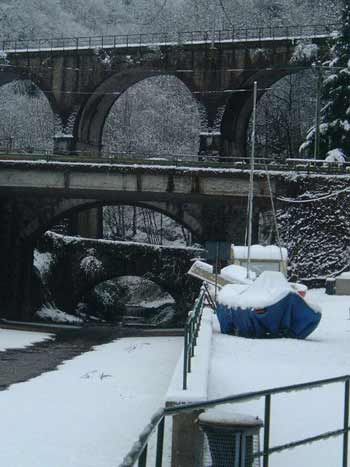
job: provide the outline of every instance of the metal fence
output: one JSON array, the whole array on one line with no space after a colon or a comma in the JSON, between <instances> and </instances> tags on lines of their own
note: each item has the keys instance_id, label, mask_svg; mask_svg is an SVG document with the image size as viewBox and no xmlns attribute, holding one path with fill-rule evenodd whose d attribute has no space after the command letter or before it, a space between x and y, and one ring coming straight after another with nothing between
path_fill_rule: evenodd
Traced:
<instances>
[{"instance_id":1,"label":"metal fence","mask_svg":"<svg viewBox=\"0 0 350 467\"><path fill-rule=\"evenodd\" d=\"M263 437L262 450L254 454L254 458L263 458L263 467L269 467L271 454L279 453L291 449L336 437L342 436L342 460L341 467L349 467L348 459L349 423L349 400L350 374L338 377L320 380L299 384L240 394L193 404L187 404L166 408L158 412L124 460L120 467L130 467L136 465L137 461L139 467L145 467L152 464L147 464L147 447L151 435L157 429L156 461L155 467L163 467L164 427L164 421L166 417L177 415L187 412L201 411L213 407L228 404L242 403L256 399L264 398L264 432ZM334 384L344 384L344 395L343 416L341 422L341 427L332 431L322 432L310 437L298 440L294 440L287 443L275 446L271 446L270 440L271 416L271 400L274 395L287 394L294 392L304 391L331 385Z\"/></svg>"},{"instance_id":2,"label":"metal fence","mask_svg":"<svg viewBox=\"0 0 350 467\"><path fill-rule=\"evenodd\" d=\"M30 151L26 149L14 149L7 148L0 151L0 161L14 160L57 162L71 164L77 164L81 163L88 164L97 164L116 165L125 164L167 167L191 167L199 169L232 169L247 170L250 166L250 158L238 157L232 157L205 155L188 155L181 154L157 155L144 153L140 154L132 153L104 154L103 156L86 152L74 152L74 154L60 155L52 154L52 151L34 149ZM297 173L318 174L350 174L350 162L329 162L324 160L306 159L287 159L279 161L269 158L255 158L255 169L265 171L292 171Z\"/></svg>"},{"instance_id":3,"label":"metal fence","mask_svg":"<svg viewBox=\"0 0 350 467\"><path fill-rule=\"evenodd\" d=\"M184 351L183 374L183 390L187 390L187 377L191 370L191 360L194 355L194 351L196 346L201 323L202 316L204 305L205 296L205 292L206 291L202 290L200 295L196 301L193 310L189 314L187 320L185 324L184 335Z\"/></svg>"},{"instance_id":4,"label":"metal fence","mask_svg":"<svg viewBox=\"0 0 350 467\"><path fill-rule=\"evenodd\" d=\"M49 38L15 40L4 38L0 38L0 45L2 50L10 52L44 51L78 49L91 49L124 48L145 46L189 44L202 43L222 43L235 41L239 42L253 40L269 40L315 38L320 37L331 37L339 28L340 24L316 24L312 25L295 25L270 27L240 28L235 28L219 30L208 30L173 32L145 33L122 35L115 35L93 36Z\"/></svg>"}]
</instances>

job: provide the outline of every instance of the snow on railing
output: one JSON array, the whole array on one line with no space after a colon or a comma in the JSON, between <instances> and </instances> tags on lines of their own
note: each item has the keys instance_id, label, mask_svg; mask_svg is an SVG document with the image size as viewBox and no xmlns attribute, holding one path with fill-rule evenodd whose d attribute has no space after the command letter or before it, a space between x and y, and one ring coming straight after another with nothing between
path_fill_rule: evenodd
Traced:
<instances>
[{"instance_id":1,"label":"snow on railing","mask_svg":"<svg viewBox=\"0 0 350 467\"><path fill-rule=\"evenodd\" d=\"M45 38L17 40L0 38L0 46L2 50L10 53L60 50L121 48L172 45L180 45L202 43L216 43L254 41L290 39L297 39L331 37L337 34L340 24L315 24L313 25L295 25L270 27L238 28L211 31L207 30L203 31L164 32L154 33L144 33L124 35L85 36L77 37Z\"/></svg>"}]
</instances>

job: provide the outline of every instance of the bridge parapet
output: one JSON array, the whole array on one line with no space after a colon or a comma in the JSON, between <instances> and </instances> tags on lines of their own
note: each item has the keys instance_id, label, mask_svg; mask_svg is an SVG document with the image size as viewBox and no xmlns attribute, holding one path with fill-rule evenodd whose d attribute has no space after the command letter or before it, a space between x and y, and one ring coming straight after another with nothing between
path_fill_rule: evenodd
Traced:
<instances>
[{"instance_id":1,"label":"bridge parapet","mask_svg":"<svg viewBox=\"0 0 350 467\"><path fill-rule=\"evenodd\" d=\"M210 30L192 31L145 33L122 35L110 35L31 39L17 40L7 39L0 41L3 50L9 53L21 53L71 50L125 48L164 46L170 46L204 44L210 43L217 44L252 41L257 41L312 39L331 38L339 28L340 24L333 24L294 25L247 28L235 28L211 31Z\"/></svg>"}]
</instances>

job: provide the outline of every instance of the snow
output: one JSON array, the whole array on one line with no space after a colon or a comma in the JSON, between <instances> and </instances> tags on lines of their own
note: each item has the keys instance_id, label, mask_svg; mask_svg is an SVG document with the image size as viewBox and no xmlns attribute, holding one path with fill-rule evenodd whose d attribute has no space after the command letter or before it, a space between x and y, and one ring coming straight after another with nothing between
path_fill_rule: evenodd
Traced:
<instances>
[{"instance_id":1,"label":"snow","mask_svg":"<svg viewBox=\"0 0 350 467\"><path fill-rule=\"evenodd\" d=\"M87 256L81 260L80 265L80 269L87 275L94 276L103 270L103 265L101 261L92 254L89 254L91 255Z\"/></svg>"},{"instance_id":2,"label":"snow","mask_svg":"<svg viewBox=\"0 0 350 467\"><path fill-rule=\"evenodd\" d=\"M58 167L75 170L83 169L85 172L87 169L94 170L119 170L146 170L150 175L153 171L158 174L163 172L167 174L171 171L175 174L191 174L195 173L199 175L204 174L212 175L223 174L248 174L250 170L240 167L226 167L220 168L196 166L194 161L193 165L175 165L177 158L171 160L169 165L162 165L142 163L136 164L132 164L128 162L122 163L116 163L111 159L101 163L83 162L69 162L59 161L25 159L29 155L23 155L23 159L12 159L0 160L0 166L11 167L19 166L23 165L33 169L40 168L49 168ZM337 174L337 175L319 172L320 173L310 173L309 168L310 163L316 161L309 159L300 159L302 164L296 166L297 171L291 170L290 166L283 168L269 170L270 176L280 176L290 180L302 179L304 177L309 179L321 177L328 180L349 179L350 174ZM266 169L262 170L256 168L255 173L256 177L266 177ZM179 160L179 162L186 162L186 156ZM298 159L287 159L291 162Z\"/></svg>"},{"instance_id":3,"label":"snow","mask_svg":"<svg viewBox=\"0 0 350 467\"><path fill-rule=\"evenodd\" d=\"M319 48L317 44L309 43L299 42L295 48L294 52L290 61L292 63L305 62L309 62L317 58L318 54Z\"/></svg>"},{"instance_id":4,"label":"snow","mask_svg":"<svg viewBox=\"0 0 350 467\"><path fill-rule=\"evenodd\" d=\"M350 272L349 271L341 273L338 277L342 279L350 279Z\"/></svg>"},{"instance_id":5,"label":"snow","mask_svg":"<svg viewBox=\"0 0 350 467\"><path fill-rule=\"evenodd\" d=\"M23 331L4 329L0 329L0 351L2 352L11 349L15 349L24 348L32 345L52 338L52 334L44 333Z\"/></svg>"},{"instance_id":6,"label":"snow","mask_svg":"<svg viewBox=\"0 0 350 467\"><path fill-rule=\"evenodd\" d=\"M41 276L44 277L48 274L52 265L53 259L53 257L51 253L46 252L42 253L35 249L34 252L34 265L38 270Z\"/></svg>"},{"instance_id":7,"label":"snow","mask_svg":"<svg viewBox=\"0 0 350 467\"><path fill-rule=\"evenodd\" d=\"M164 395L182 345L182 339L177 337L158 337L156 338L135 338L123 339L98 347L94 350L61 365L57 371L46 373L26 383L14 385L0 394L0 410L1 414L0 435L2 442L0 453L0 465L15 467L109 467L119 465L152 416L154 412L164 405Z\"/></svg>"},{"instance_id":8,"label":"snow","mask_svg":"<svg viewBox=\"0 0 350 467\"><path fill-rule=\"evenodd\" d=\"M327 156L325 159L326 162L333 162L344 163L345 161L345 157L344 153L341 149L337 148L327 152Z\"/></svg>"},{"instance_id":9,"label":"snow","mask_svg":"<svg viewBox=\"0 0 350 467\"><path fill-rule=\"evenodd\" d=\"M239 265L232 264L221 269L220 274L224 279L234 282L238 282L242 284L251 284L252 280L256 280L256 276L255 272L251 271L249 272L251 279L247 278L247 268Z\"/></svg>"},{"instance_id":10,"label":"snow","mask_svg":"<svg viewBox=\"0 0 350 467\"><path fill-rule=\"evenodd\" d=\"M257 417L251 416L244 414L240 414L232 412L232 409L224 406L219 406L214 408L207 410L198 417L201 422L219 424L225 425L248 426L246 427L262 426L262 421Z\"/></svg>"},{"instance_id":11,"label":"snow","mask_svg":"<svg viewBox=\"0 0 350 467\"><path fill-rule=\"evenodd\" d=\"M218 302L232 308L258 308L258 309L273 305L290 293L295 291L282 273L273 271L264 271L253 283L245 288L245 290L238 292L236 287L229 284L223 287L218 294Z\"/></svg>"},{"instance_id":12,"label":"snow","mask_svg":"<svg viewBox=\"0 0 350 467\"><path fill-rule=\"evenodd\" d=\"M66 313L58 309L54 305L48 304L44 304L38 311L37 309L36 315L40 318L45 320L49 320L58 323L80 324L84 321L80 318Z\"/></svg>"},{"instance_id":13,"label":"snow","mask_svg":"<svg viewBox=\"0 0 350 467\"><path fill-rule=\"evenodd\" d=\"M229 336L214 332L213 337L208 394L209 399L305 382L349 374L350 348L349 342L350 324L349 313L350 297L326 295L323 289L308 291L306 298L321 305L323 317L320 324L311 337L303 341L289 339L255 340ZM301 392L272 396L271 433L271 446L300 439L342 427L343 421L343 403L344 385L338 384ZM327 467L341 465L341 438L336 438L271 456L270 467L281 467L308 466ZM263 400L231 405L231 411L263 418Z\"/></svg>"},{"instance_id":14,"label":"snow","mask_svg":"<svg viewBox=\"0 0 350 467\"><path fill-rule=\"evenodd\" d=\"M261 245L252 245L250 252L252 260L272 260L281 261L281 254L283 260L286 261L288 260L288 253L286 248L280 248L275 245L269 245L265 246ZM246 260L248 257L248 247L244 246L238 246L232 245L232 251L234 260Z\"/></svg>"}]
</instances>

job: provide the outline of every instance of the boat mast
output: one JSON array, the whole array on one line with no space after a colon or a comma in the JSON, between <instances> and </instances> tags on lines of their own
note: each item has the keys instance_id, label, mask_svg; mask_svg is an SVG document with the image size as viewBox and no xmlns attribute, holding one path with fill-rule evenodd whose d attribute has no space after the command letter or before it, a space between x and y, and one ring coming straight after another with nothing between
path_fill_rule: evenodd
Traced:
<instances>
[{"instance_id":1,"label":"boat mast","mask_svg":"<svg viewBox=\"0 0 350 467\"><path fill-rule=\"evenodd\" d=\"M253 111L252 134L251 150L250 165L250 180L249 184L248 207L248 245L247 268L247 278L250 278L251 253L252 235L253 208L253 202L254 180L254 168L255 150L256 128L256 118L257 96L257 83L255 80L254 84L253 101Z\"/></svg>"}]
</instances>

